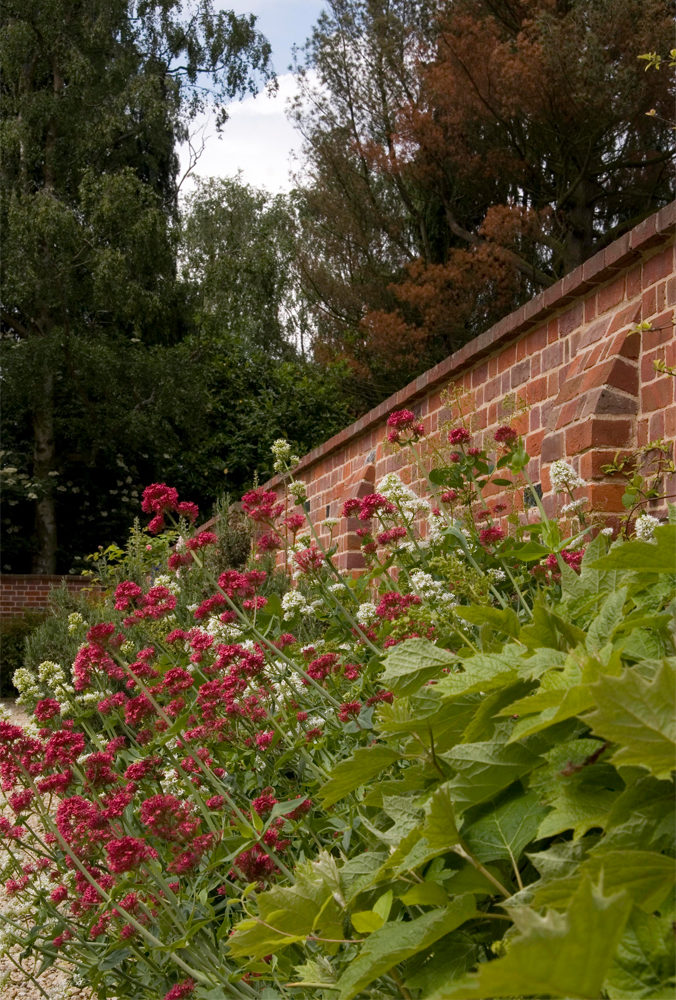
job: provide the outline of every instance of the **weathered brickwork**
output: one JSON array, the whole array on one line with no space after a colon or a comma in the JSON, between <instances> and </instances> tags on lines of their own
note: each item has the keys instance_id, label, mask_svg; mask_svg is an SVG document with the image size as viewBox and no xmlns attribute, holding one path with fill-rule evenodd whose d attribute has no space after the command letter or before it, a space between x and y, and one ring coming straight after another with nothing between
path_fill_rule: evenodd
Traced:
<instances>
[{"instance_id":1,"label":"weathered brickwork","mask_svg":"<svg viewBox=\"0 0 676 1000\"><path fill-rule=\"evenodd\" d=\"M465 416L478 441L489 443L497 426L509 422L523 434L531 460L528 472L534 482L541 483L546 504L553 506L547 466L555 459L566 458L589 484L587 494L592 508L610 514L621 511L622 483L604 474L601 467L624 449L628 451L660 438L673 442L676 437L675 378L655 371L655 360L676 366L674 319L676 303L676 201L648 219L541 294L421 376L302 459L297 474L307 485L311 516L316 523L327 517L336 517L345 498L367 494L385 473L396 471L405 481L421 487L408 450L401 451L386 443L386 419L391 410L409 408L423 422L429 443L437 446L444 441L444 429ZM343 569L358 569L362 561L352 519L336 528L339 547L338 561ZM632 326L649 320L653 329L629 336ZM274 478L267 486L282 491L280 480ZM664 484L668 492L676 493L676 481Z\"/></svg>"},{"instance_id":2,"label":"weathered brickwork","mask_svg":"<svg viewBox=\"0 0 676 1000\"><path fill-rule=\"evenodd\" d=\"M50 592L65 583L69 591L76 594L93 587L90 580L71 576L28 574L0 574L0 618L19 617L27 613L43 610L47 607Z\"/></svg>"},{"instance_id":3,"label":"weathered brickwork","mask_svg":"<svg viewBox=\"0 0 676 1000\"><path fill-rule=\"evenodd\" d=\"M553 460L565 457L588 483L587 492L592 508L610 514L621 511L622 483L601 470L617 453L642 447L659 438L673 443L676 438L675 378L655 370L654 361L676 366L674 319L676 308L676 205L674 201L526 304L302 458L297 474L307 485L311 516L316 524L328 517L338 517L344 499L369 494L383 475L394 471L425 495L409 453L386 443L386 418L393 409L411 408L425 427L428 448L444 443L444 429L465 417L479 442L490 443L495 428L508 422L517 427L532 458L528 471L532 481L542 486L546 506L553 509L548 467ZM87 582L71 577L13 576L0 575L0 616L45 607L49 590L65 579L68 587L85 587ZM360 523L353 518L341 521L333 536L338 543L338 566L358 570L363 564L356 529ZM647 320L651 330L628 336L632 326ZM676 494L676 478L664 484L665 492ZM284 492L280 480L274 479L266 486Z\"/></svg>"}]
</instances>

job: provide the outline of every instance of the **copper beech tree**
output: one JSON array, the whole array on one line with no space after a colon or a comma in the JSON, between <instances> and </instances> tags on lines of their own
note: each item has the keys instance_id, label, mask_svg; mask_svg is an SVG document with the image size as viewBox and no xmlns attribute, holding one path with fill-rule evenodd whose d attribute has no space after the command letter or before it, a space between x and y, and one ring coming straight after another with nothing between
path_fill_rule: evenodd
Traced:
<instances>
[{"instance_id":1,"label":"copper beech tree","mask_svg":"<svg viewBox=\"0 0 676 1000\"><path fill-rule=\"evenodd\" d=\"M430 3L401 0L334 0L306 50L317 78L311 107L307 101L295 111L306 138L308 229L305 283L320 312L318 331L321 351L346 355L371 391L371 399L394 389L566 273L674 197L673 83L670 74L645 73L639 53L667 49L674 30L672 0L451 0Z\"/></svg>"}]
</instances>

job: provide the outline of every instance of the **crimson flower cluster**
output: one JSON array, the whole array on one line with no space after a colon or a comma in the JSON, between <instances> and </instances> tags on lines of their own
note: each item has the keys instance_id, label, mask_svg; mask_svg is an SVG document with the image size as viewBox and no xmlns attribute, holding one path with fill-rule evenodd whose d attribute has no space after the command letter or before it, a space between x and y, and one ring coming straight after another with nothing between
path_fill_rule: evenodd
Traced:
<instances>
[{"instance_id":1,"label":"crimson flower cluster","mask_svg":"<svg viewBox=\"0 0 676 1000\"><path fill-rule=\"evenodd\" d=\"M394 443L402 445L418 440L424 433L424 424L418 421L414 413L411 410L405 409L404 410L394 411L388 416L387 423L389 429L387 432L387 439L390 443Z\"/></svg>"},{"instance_id":2,"label":"crimson flower cluster","mask_svg":"<svg viewBox=\"0 0 676 1000\"><path fill-rule=\"evenodd\" d=\"M150 484L143 492L141 507L144 513L153 513L154 515L148 525L148 531L152 534L156 534L165 529L165 514L174 513L187 518L192 524L196 521L199 514L197 506L190 502L179 502L177 490L162 483Z\"/></svg>"}]
</instances>

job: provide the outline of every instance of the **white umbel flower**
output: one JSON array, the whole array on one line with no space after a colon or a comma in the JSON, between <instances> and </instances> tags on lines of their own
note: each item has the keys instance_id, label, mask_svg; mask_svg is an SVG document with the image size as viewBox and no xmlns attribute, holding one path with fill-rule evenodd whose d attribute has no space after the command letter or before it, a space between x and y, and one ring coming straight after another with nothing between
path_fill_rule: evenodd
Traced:
<instances>
[{"instance_id":1,"label":"white umbel flower","mask_svg":"<svg viewBox=\"0 0 676 1000\"><path fill-rule=\"evenodd\" d=\"M585 481L578 474L569 464L562 460L555 460L550 467L550 476L553 488L558 492L563 492L573 490L586 485Z\"/></svg>"},{"instance_id":2,"label":"white umbel flower","mask_svg":"<svg viewBox=\"0 0 676 1000\"><path fill-rule=\"evenodd\" d=\"M648 514L642 514L636 519L634 527L635 534L638 539L645 541L654 541L653 535L655 528L661 524L659 520L653 516Z\"/></svg>"}]
</instances>

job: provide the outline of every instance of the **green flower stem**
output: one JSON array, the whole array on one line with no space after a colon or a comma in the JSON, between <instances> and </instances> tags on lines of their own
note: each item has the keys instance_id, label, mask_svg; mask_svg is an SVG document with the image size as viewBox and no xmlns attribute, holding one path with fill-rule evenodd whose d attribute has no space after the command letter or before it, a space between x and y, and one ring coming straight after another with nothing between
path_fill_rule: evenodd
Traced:
<instances>
[{"instance_id":1,"label":"green flower stem","mask_svg":"<svg viewBox=\"0 0 676 1000\"><path fill-rule=\"evenodd\" d=\"M504 898L509 898L512 894L462 845L456 845L453 849L460 857L467 861L489 881L495 886Z\"/></svg>"},{"instance_id":2,"label":"green flower stem","mask_svg":"<svg viewBox=\"0 0 676 1000\"><path fill-rule=\"evenodd\" d=\"M42 987L35 976L21 965L11 954L8 949L4 955L19 971L24 978L28 978L40 993L40 995L50 1000L50 996Z\"/></svg>"}]
</instances>

